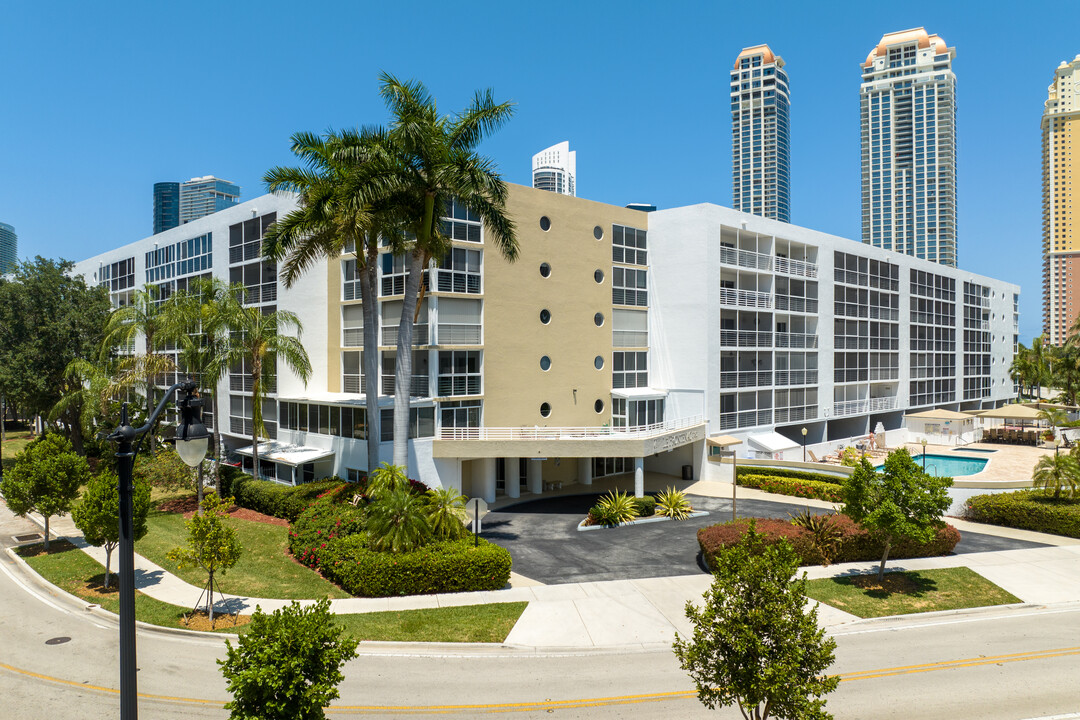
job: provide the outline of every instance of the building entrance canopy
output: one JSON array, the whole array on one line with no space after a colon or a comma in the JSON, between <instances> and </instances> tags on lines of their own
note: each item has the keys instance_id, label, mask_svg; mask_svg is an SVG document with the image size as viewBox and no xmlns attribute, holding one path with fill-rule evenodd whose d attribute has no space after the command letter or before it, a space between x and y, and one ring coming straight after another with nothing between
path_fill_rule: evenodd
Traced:
<instances>
[{"instance_id":1,"label":"building entrance canopy","mask_svg":"<svg viewBox=\"0 0 1080 720\"><path fill-rule=\"evenodd\" d=\"M335 453L333 451L320 448L287 444L276 441L270 441L258 444L258 451L260 462L273 462L295 467L333 457ZM249 446L235 450L236 454L246 457L252 457L252 450Z\"/></svg>"}]
</instances>

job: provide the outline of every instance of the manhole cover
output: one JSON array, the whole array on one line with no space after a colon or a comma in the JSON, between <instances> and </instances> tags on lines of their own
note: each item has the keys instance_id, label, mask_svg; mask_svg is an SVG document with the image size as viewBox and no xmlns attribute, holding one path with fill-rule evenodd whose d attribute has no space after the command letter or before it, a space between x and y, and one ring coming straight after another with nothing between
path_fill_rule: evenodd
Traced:
<instances>
[{"instance_id":1,"label":"manhole cover","mask_svg":"<svg viewBox=\"0 0 1080 720\"><path fill-rule=\"evenodd\" d=\"M13 540L18 543L22 543L34 541L43 539L43 535L39 533L29 534L24 535L12 536Z\"/></svg>"},{"instance_id":2,"label":"manhole cover","mask_svg":"<svg viewBox=\"0 0 1080 720\"><path fill-rule=\"evenodd\" d=\"M45 642L46 645L57 645L69 642L72 639L69 637L61 636L59 637L55 637L50 639Z\"/></svg>"}]
</instances>

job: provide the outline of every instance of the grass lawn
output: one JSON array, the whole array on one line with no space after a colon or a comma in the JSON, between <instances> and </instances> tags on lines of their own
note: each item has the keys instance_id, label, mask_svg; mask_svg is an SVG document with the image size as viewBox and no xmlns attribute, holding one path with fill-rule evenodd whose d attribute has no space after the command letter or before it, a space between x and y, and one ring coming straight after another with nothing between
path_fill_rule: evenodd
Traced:
<instances>
[{"instance_id":1,"label":"grass lawn","mask_svg":"<svg viewBox=\"0 0 1080 720\"><path fill-rule=\"evenodd\" d=\"M1017 603L1022 601L966 567L887 573L880 582L875 574L809 580L807 584L807 595L814 599L863 618Z\"/></svg>"},{"instance_id":2,"label":"grass lawn","mask_svg":"<svg viewBox=\"0 0 1080 720\"><path fill-rule=\"evenodd\" d=\"M293 561L287 553L288 527L227 517L225 522L235 529L243 550L238 563L223 576L215 578L222 592L251 597L291 599L346 598L351 596L308 568ZM147 517L148 533L135 546L136 552L196 587L206 583L206 574L201 569L189 567L181 570L165 557L170 550L187 544L187 531L182 514L159 511L154 507Z\"/></svg>"},{"instance_id":3,"label":"grass lawn","mask_svg":"<svg viewBox=\"0 0 1080 720\"><path fill-rule=\"evenodd\" d=\"M362 614L338 615L337 619L350 635L360 640L414 642L503 642L528 603L509 603ZM31 567L49 581L70 593L114 613L120 612L115 576L109 590L103 590L104 571L100 564L65 541L54 541L46 555L41 545L20 548L19 553ZM140 621L165 627L184 628L183 617L190 609L165 603L136 592L136 618ZM224 616L214 631L229 633L245 633L247 625L233 626L231 616ZM246 622L246 617L242 616L239 622Z\"/></svg>"},{"instance_id":4,"label":"grass lawn","mask_svg":"<svg viewBox=\"0 0 1080 720\"><path fill-rule=\"evenodd\" d=\"M2 468L6 471L14 467L15 461L15 456L23 450L30 441L30 431L7 431L5 434L5 440L0 447L0 453L2 453Z\"/></svg>"}]
</instances>

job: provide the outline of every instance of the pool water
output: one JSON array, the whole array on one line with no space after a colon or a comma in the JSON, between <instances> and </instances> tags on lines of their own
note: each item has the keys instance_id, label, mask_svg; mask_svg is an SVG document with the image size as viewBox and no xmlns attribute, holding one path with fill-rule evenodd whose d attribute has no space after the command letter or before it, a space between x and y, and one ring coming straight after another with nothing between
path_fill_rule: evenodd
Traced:
<instances>
[{"instance_id":1,"label":"pool water","mask_svg":"<svg viewBox=\"0 0 1080 720\"><path fill-rule=\"evenodd\" d=\"M932 454L926 454L925 459L926 470L929 474L941 477L953 477L971 475L975 474L983 470L988 462L988 459L980 458L970 458ZM913 456L914 461L921 466L923 462L923 454ZM875 466L875 470L879 472L884 468L884 464Z\"/></svg>"},{"instance_id":2,"label":"pool water","mask_svg":"<svg viewBox=\"0 0 1080 720\"><path fill-rule=\"evenodd\" d=\"M954 448L953 451L956 452L962 452L981 453L988 454L997 452L997 449L976 448L962 447L960 448Z\"/></svg>"}]
</instances>

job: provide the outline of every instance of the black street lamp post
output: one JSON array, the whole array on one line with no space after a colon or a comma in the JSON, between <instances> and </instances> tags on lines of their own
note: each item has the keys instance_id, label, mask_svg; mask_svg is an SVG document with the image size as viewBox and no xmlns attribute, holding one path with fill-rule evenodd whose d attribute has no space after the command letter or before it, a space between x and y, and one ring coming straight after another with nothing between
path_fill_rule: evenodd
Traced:
<instances>
[{"instance_id":1,"label":"black street lamp post","mask_svg":"<svg viewBox=\"0 0 1080 720\"><path fill-rule=\"evenodd\" d=\"M805 426L801 430L802 440L803 458L803 462L806 463L806 442L808 430Z\"/></svg>"},{"instance_id":2,"label":"black street lamp post","mask_svg":"<svg viewBox=\"0 0 1080 720\"><path fill-rule=\"evenodd\" d=\"M133 503L133 469L138 440L151 430L174 393L180 394L176 404L182 413L181 422L176 432L176 449L182 460L191 467L197 467L206 454L209 436L201 418L202 400L195 396L196 386L194 382L188 381L172 385L145 424L136 429L128 423L127 402L122 405L120 426L106 438L117 443L117 470L119 481L119 544L120 656L120 720L137 720L137 699L134 570Z\"/></svg>"}]
</instances>

